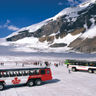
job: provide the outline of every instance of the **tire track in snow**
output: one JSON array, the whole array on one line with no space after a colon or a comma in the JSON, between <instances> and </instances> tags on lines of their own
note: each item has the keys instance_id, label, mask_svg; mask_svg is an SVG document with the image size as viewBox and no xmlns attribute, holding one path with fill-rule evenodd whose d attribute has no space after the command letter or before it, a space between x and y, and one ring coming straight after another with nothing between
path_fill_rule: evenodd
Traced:
<instances>
[{"instance_id":1,"label":"tire track in snow","mask_svg":"<svg viewBox=\"0 0 96 96\"><path fill-rule=\"evenodd\" d=\"M2 91L1 93L0 91L0 96L7 96L6 93L6 91Z\"/></svg>"},{"instance_id":2,"label":"tire track in snow","mask_svg":"<svg viewBox=\"0 0 96 96\"><path fill-rule=\"evenodd\" d=\"M10 88L12 89L9 89L5 91L2 92L2 94L0 94L0 96L20 96L20 93L19 95L15 88Z\"/></svg>"}]
</instances>

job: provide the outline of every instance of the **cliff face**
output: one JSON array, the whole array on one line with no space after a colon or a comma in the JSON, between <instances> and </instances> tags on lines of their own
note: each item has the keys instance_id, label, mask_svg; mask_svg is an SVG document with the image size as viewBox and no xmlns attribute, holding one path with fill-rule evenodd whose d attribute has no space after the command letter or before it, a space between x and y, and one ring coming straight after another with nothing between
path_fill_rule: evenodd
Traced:
<instances>
[{"instance_id":1,"label":"cliff face","mask_svg":"<svg viewBox=\"0 0 96 96\"><path fill-rule=\"evenodd\" d=\"M95 2L93 3L91 3L79 5L77 7L73 7L65 9L58 14L56 16L44 21L42 25L43 26L41 26L35 30L29 30L34 27L28 27L22 29L24 30L19 30L16 34L9 36L5 39L8 41L15 41L23 39L27 37L31 37L38 38L38 41L42 43L45 42L47 42L49 47L53 47L51 48L58 47L65 47L65 46L69 47L73 50L83 52L96 52L96 36L95 36L92 38L86 37L88 38L83 39L82 37L88 30L92 29L93 26L96 26L96 6ZM68 42L68 38L69 39L71 38L72 40ZM38 23L35 27L33 28L38 27ZM71 37L69 35L70 33ZM40 23L39 24L40 26ZM58 42L59 41L61 42Z\"/></svg>"},{"instance_id":2,"label":"cliff face","mask_svg":"<svg viewBox=\"0 0 96 96\"><path fill-rule=\"evenodd\" d=\"M83 52L87 53L96 52L96 37L92 38L88 38L90 39L86 38L87 39L83 40L80 38L77 39L70 44L69 47L72 47L72 50Z\"/></svg>"}]
</instances>

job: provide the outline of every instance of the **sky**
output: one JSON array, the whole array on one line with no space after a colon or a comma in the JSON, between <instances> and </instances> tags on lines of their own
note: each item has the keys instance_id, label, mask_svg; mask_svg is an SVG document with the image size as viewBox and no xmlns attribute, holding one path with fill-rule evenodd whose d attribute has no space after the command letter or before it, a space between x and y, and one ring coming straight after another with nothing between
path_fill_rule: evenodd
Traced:
<instances>
[{"instance_id":1,"label":"sky","mask_svg":"<svg viewBox=\"0 0 96 96\"><path fill-rule=\"evenodd\" d=\"M0 38L6 37L7 36L13 32L17 31L18 30L23 27L29 26L33 24L37 23L54 16L60 12L62 10L67 7L74 6L75 6L84 1L86 0L0 0Z\"/></svg>"}]
</instances>

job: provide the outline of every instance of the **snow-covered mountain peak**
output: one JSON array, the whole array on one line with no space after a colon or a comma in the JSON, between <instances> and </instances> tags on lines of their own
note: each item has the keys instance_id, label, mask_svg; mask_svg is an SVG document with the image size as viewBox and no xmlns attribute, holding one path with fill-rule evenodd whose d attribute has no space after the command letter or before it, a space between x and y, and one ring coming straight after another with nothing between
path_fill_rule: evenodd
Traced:
<instances>
[{"instance_id":1,"label":"snow-covered mountain peak","mask_svg":"<svg viewBox=\"0 0 96 96\"><path fill-rule=\"evenodd\" d=\"M92 3L96 2L96 0L90 0L91 4Z\"/></svg>"},{"instance_id":2,"label":"snow-covered mountain peak","mask_svg":"<svg viewBox=\"0 0 96 96\"><path fill-rule=\"evenodd\" d=\"M50 50L53 51L55 50L56 52L59 48L62 51L68 50L71 48L73 48L83 52L88 51L89 53L88 44L87 40L86 41L86 42L84 41L85 39L88 39L91 43L94 40L95 43L96 36L95 32L96 28L96 6L95 2L96 0L89 0L75 7L70 7L65 9L60 12L55 16L53 17L36 24L30 25L32 26L25 27L10 35L6 38L6 41L11 41L12 43L16 48L15 50L22 50L26 51L27 49L31 51L34 49L41 51L43 50L48 51ZM92 43L93 49L90 51L95 51L96 47L95 49L96 46L94 46L93 47L94 43ZM82 45L84 47L84 45L85 43L86 45L87 47L82 49ZM82 40L85 42L82 44ZM77 47L80 46L79 48ZM4 42L3 44L5 44ZM89 40L90 39L92 40Z\"/></svg>"},{"instance_id":3,"label":"snow-covered mountain peak","mask_svg":"<svg viewBox=\"0 0 96 96\"><path fill-rule=\"evenodd\" d=\"M63 17L61 16L68 15L70 17L76 17L79 15L77 13L87 7L91 4L95 2L96 2L96 0L87 0L87 1L75 7L71 7L63 9L63 10L53 17L45 20L39 23L31 25L31 26L21 28L21 29L13 33L7 37L6 38L10 37L14 35L15 35L19 34L17 33L21 31L28 30L30 32L34 32L43 26L47 24L48 24L49 21L52 20L54 21L55 20L58 18Z\"/></svg>"},{"instance_id":4,"label":"snow-covered mountain peak","mask_svg":"<svg viewBox=\"0 0 96 96\"><path fill-rule=\"evenodd\" d=\"M96 1L96 0L86 0L86 1L80 4L79 6L82 7L86 7L90 5L91 4L95 3Z\"/></svg>"},{"instance_id":5,"label":"snow-covered mountain peak","mask_svg":"<svg viewBox=\"0 0 96 96\"><path fill-rule=\"evenodd\" d=\"M37 23L27 27L24 27L15 32L14 32L5 38L7 38L18 34L18 32L25 31L23 30L28 30L30 32L34 32L40 28L44 25L46 25L50 19L51 18L47 19L39 23Z\"/></svg>"},{"instance_id":6,"label":"snow-covered mountain peak","mask_svg":"<svg viewBox=\"0 0 96 96\"><path fill-rule=\"evenodd\" d=\"M55 20L60 17L64 15L68 15L73 13L76 14L78 14L76 12L80 11L87 7L91 4L95 3L96 1L96 0L88 0L84 2L75 7L71 7L67 8L64 9L55 16L54 15L53 20Z\"/></svg>"}]
</instances>

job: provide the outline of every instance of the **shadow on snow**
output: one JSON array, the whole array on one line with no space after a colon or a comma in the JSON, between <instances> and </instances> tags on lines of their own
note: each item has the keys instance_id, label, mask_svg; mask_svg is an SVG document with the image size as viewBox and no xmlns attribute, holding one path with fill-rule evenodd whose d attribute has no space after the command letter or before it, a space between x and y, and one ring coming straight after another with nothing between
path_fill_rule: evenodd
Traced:
<instances>
[{"instance_id":1,"label":"shadow on snow","mask_svg":"<svg viewBox=\"0 0 96 96\"><path fill-rule=\"evenodd\" d=\"M6 85L4 90L7 90L11 88L16 88L28 86L25 84L19 84L17 85ZM58 83L60 80L58 79L52 79L54 80L50 80L43 82L42 82L41 86L48 84ZM31 87L36 87L36 85L35 85ZM37 87L38 87L38 86L37 85Z\"/></svg>"}]
</instances>

